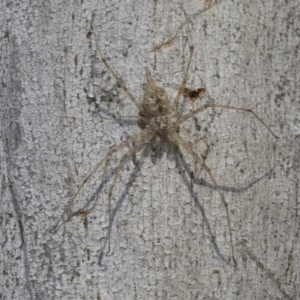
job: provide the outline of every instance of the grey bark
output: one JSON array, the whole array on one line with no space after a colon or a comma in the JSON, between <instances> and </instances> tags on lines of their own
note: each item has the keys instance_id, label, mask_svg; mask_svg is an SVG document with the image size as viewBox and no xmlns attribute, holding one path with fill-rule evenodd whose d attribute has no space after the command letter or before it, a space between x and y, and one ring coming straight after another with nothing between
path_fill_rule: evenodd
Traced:
<instances>
[{"instance_id":1,"label":"grey bark","mask_svg":"<svg viewBox=\"0 0 300 300\"><path fill-rule=\"evenodd\" d=\"M300 13L298 1L221 1L203 13L204 1L81 1L70 3L66 1L0 2L1 88L0 92L1 112L0 299L288 299L300 299L299 179L300 127L299 79ZM136 108L124 94L97 55L93 38L88 34L93 14L100 46L111 65L116 69L138 99L142 97L146 65L152 70L156 81L165 88L173 100L182 77L189 53L185 20L181 2L191 22L191 34L195 52L187 86L196 88L205 86L209 94L219 103L251 108L261 116L278 136L278 141L253 117L242 113L216 109L205 112L185 124L179 134L200 154L209 146L206 160L224 193L229 206L237 267L230 262L230 245L225 211L215 187L207 175L188 155L184 156L185 164L179 162L174 151L162 148L161 157L152 160L147 150L136 158L141 163L136 166L130 160L124 169L113 195L113 218L110 255L106 255L108 244L108 191L112 173L122 154L116 155L107 166L107 177L101 178L103 167L86 186L56 232L50 231L85 174L103 157L108 149L139 130L135 123L122 121L117 117L136 114ZM187 110L205 103L204 97L191 104L188 99L183 100ZM174 42L155 54L152 49L175 36ZM88 215L80 212L92 208Z\"/></svg>"}]
</instances>

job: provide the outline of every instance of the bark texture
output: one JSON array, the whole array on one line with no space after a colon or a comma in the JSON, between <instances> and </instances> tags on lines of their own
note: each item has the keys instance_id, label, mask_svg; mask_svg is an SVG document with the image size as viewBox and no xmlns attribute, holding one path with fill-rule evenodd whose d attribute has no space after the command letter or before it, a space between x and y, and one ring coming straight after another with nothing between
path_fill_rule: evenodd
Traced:
<instances>
[{"instance_id":1,"label":"bark texture","mask_svg":"<svg viewBox=\"0 0 300 300\"><path fill-rule=\"evenodd\" d=\"M300 120L299 85L300 13L298 0L262 1L258 0L186 1L29 1L22 0L0 2L0 91L1 111L0 293L0 299L233 299L300 299L299 181L300 173ZM136 166L131 160L126 164L114 190L112 206L111 250L108 256L108 193L113 173L122 154L118 152L106 166L106 177L102 177L103 168L86 184L56 232L50 231L83 178L111 147L140 130L133 119L123 120L118 117L138 114L136 108L124 94L97 54L93 37L89 34L92 18L101 48L106 58L138 99L142 99L146 65L151 70L157 83L164 87L173 100L181 81L189 53L185 18L182 4L190 21L190 32L195 50L187 86L196 89L204 87L217 103L250 108L259 114L280 138L276 140L252 115L233 111L217 109L205 111L183 125L180 134L199 153L207 152L206 160L228 202L237 267L228 261L231 254L225 210L216 188L203 169L184 152L184 162L178 158L175 150L162 148L159 157L154 157L146 150L136 157ZM204 98L194 102L184 99L185 111L197 107L205 102Z\"/></svg>"}]
</instances>

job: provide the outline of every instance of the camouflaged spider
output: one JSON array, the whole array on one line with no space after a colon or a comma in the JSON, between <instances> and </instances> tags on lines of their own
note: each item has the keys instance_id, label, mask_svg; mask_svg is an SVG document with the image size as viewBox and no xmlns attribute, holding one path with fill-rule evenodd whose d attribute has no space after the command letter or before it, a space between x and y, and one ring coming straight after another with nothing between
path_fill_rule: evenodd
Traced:
<instances>
[{"instance_id":1,"label":"camouflaged spider","mask_svg":"<svg viewBox=\"0 0 300 300\"><path fill-rule=\"evenodd\" d=\"M189 44L189 53L188 62L177 94L173 102L171 102L164 88L156 84L148 67L145 68L146 72L146 84L144 96L141 104L127 87L123 80L107 61L101 51L95 31L90 31L94 36L97 52L100 57L102 62L115 79L118 85L124 92L138 110L136 118L140 131L126 140L112 147L106 154L83 179L74 195L68 202L63 212L53 228L54 230L63 218L66 213L71 207L75 199L81 191L85 184L101 166L106 165L112 156L125 148L130 148L120 159L113 175L112 183L109 188L108 198L109 198L108 206L109 216L108 235L109 249L110 247L110 233L112 224L111 207L111 201L114 189L124 167L127 161L131 158L135 159L135 155L143 149L147 145L151 144L152 148L156 151L162 143L167 143L171 148L186 152L194 161L200 164L207 174L218 193L221 201L225 209L230 241L231 257L235 264L233 241L228 205L226 201L223 193L210 169L202 157L195 152L190 144L183 139L179 133L180 125L205 110L211 108L234 110L251 114L276 138L278 138L262 119L251 109L247 108L218 104L206 93L204 89L201 89L201 96L205 96L208 100L207 103L183 115L179 101L188 91L186 84L194 51L189 31L187 29L187 33Z\"/></svg>"}]
</instances>

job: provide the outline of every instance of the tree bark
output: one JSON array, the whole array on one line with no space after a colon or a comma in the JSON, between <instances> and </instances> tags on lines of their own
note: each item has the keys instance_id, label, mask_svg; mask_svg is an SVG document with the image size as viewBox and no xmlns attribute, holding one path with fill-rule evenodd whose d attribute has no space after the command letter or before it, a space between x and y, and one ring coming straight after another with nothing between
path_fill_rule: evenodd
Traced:
<instances>
[{"instance_id":1,"label":"tree bark","mask_svg":"<svg viewBox=\"0 0 300 300\"><path fill-rule=\"evenodd\" d=\"M299 99L300 15L298 1L180 1L154 1L85 1L69 3L65 1L35 2L17 1L0 3L1 89L1 125L0 280L0 299L275 299L300 299L300 249L299 228L300 106ZM103 165L85 185L55 230L51 230L87 173L103 158L108 150L140 130L134 119L125 117L137 115L138 111L100 59L91 30L92 21L99 45L109 64L115 69L138 100L142 101L146 65L150 69L157 84L164 87L172 102L180 85L189 55L189 43L195 47L187 84L192 89L204 88L216 103L253 109L279 138L275 138L253 115L226 109L208 109L183 124L179 133L206 162L216 179L217 187L204 170L183 150L181 158L176 148L162 147L155 158L148 147L126 163L113 191L111 236L109 253L108 193L122 152L116 153L108 163ZM226 220L226 212L217 189L222 191L229 206L236 265L231 260L229 229ZM188 97L181 99L185 112L200 106L208 101L206 96L192 102Z\"/></svg>"}]
</instances>

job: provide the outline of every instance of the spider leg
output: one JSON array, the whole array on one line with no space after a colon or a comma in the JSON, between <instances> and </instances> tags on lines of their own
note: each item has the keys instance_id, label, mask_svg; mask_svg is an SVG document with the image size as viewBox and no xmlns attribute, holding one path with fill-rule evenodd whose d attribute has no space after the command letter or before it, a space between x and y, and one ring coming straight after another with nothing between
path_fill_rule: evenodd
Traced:
<instances>
[{"instance_id":1,"label":"spider leg","mask_svg":"<svg viewBox=\"0 0 300 300\"><path fill-rule=\"evenodd\" d=\"M108 249L106 255L109 255L110 251L111 231L112 224L113 220L112 221L111 207L111 203L112 199L113 191L116 185L117 181L121 174L124 166L127 160L128 159L129 159L131 155L131 151L128 151L127 153L122 156L116 169L116 172L114 176L113 181L110 187L108 197L109 197L108 201L108 215L109 219L108 226Z\"/></svg>"},{"instance_id":2,"label":"spider leg","mask_svg":"<svg viewBox=\"0 0 300 300\"><path fill-rule=\"evenodd\" d=\"M219 195L222 203L225 208L226 212L227 223L229 231L230 242L231 250L231 257L235 265L237 265L235 260L234 253L233 240L232 235L231 224L230 220L229 213L228 205L225 199L225 197L223 193L220 189L218 184L210 169L205 162L192 148L180 135L173 131L172 136L179 146L180 146L192 156L195 161L201 164L201 165L205 170L210 178L210 179L217 189Z\"/></svg>"},{"instance_id":3,"label":"spider leg","mask_svg":"<svg viewBox=\"0 0 300 300\"><path fill-rule=\"evenodd\" d=\"M187 35L189 44L189 51L190 51L189 55L188 62L181 84L179 88L176 96L174 100L173 107L175 111L178 111L178 107L180 98L187 82L188 73L190 69L192 59L194 51L194 46L192 42L192 37L190 32L190 28L188 26L187 31ZM186 19L188 19L184 10L183 9ZM188 21L187 24L188 25Z\"/></svg>"},{"instance_id":4,"label":"spider leg","mask_svg":"<svg viewBox=\"0 0 300 300\"><path fill-rule=\"evenodd\" d=\"M115 172L113 180L109 190L108 196L109 200L108 205L109 225L108 228L108 247L107 256L110 252L110 245L111 233L112 221L111 206L111 202L114 188L122 172L124 166L126 162L129 158L133 156L135 157L136 153L139 152L144 145L151 141L152 137L151 135L146 139L141 139L138 144L133 144L133 148L135 148L136 149L131 149L124 154L121 158Z\"/></svg>"},{"instance_id":5,"label":"spider leg","mask_svg":"<svg viewBox=\"0 0 300 300\"><path fill-rule=\"evenodd\" d=\"M142 110L142 106L141 105L132 93L127 87L125 83L121 77L118 74L109 64L105 58L101 50L99 45L97 36L93 29L92 30L92 34L94 35L97 52L99 55L102 61L106 67L114 77L116 79L117 83L118 86L122 88L125 93L131 100L134 104L140 111Z\"/></svg>"},{"instance_id":6,"label":"spider leg","mask_svg":"<svg viewBox=\"0 0 300 300\"><path fill-rule=\"evenodd\" d=\"M115 153L121 150L132 143L133 143L137 140L142 139L145 134L144 132L139 132L139 133L115 146L110 149L102 160L99 161L94 167L84 178L80 184L75 194L70 199L67 203L62 214L61 214L59 218L55 224L51 229L51 231L55 231L60 222L63 218L65 214L69 211L72 206L74 201L82 189L85 184L93 175L104 163L107 164L111 156Z\"/></svg>"},{"instance_id":7,"label":"spider leg","mask_svg":"<svg viewBox=\"0 0 300 300\"><path fill-rule=\"evenodd\" d=\"M130 146L130 150L125 153L121 158L118 165L114 176L113 181L109 189L108 196L108 219L109 217L108 226L108 249L106 254L108 255L110 251L110 244L111 228L112 224L111 205L111 200L115 186L122 172L122 170L127 160L131 157L133 157L133 162L135 165L137 164L135 155L140 151L142 147L150 142L154 134L154 133L147 131L144 136L141 136L141 138L136 140L132 142L132 150Z\"/></svg>"},{"instance_id":8,"label":"spider leg","mask_svg":"<svg viewBox=\"0 0 300 300\"><path fill-rule=\"evenodd\" d=\"M119 115L117 116L121 119L128 120L139 120L139 117L137 116L129 116Z\"/></svg>"},{"instance_id":9,"label":"spider leg","mask_svg":"<svg viewBox=\"0 0 300 300\"><path fill-rule=\"evenodd\" d=\"M110 251L110 247L111 231L112 222L111 209L111 200L113 192L114 189L118 179L120 176L123 168L125 164L127 159L129 159L130 156L132 151L130 150L127 152L122 156L116 169L112 184L111 184L108 195L108 215L109 219L108 226L108 248L106 256L107 255L108 255Z\"/></svg>"},{"instance_id":10,"label":"spider leg","mask_svg":"<svg viewBox=\"0 0 300 300\"><path fill-rule=\"evenodd\" d=\"M252 114L277 140L279 138L270 128L252 109L234 106L219 104L210 102L203 105L187 114L179 119L175 124L174 128L178 127L178 126L197 114L203 111L208 108L219 108L244 112Z\"/></svg>"}]
</instances>

